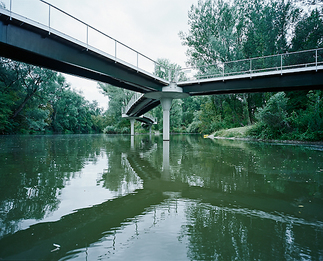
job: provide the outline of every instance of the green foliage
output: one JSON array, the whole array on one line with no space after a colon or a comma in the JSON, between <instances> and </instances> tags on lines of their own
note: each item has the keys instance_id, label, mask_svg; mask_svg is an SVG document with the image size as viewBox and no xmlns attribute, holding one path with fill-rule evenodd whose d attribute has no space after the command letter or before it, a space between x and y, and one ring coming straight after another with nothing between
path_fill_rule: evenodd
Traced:
<instances>
[{"instance_id":1,"label":"green foliage","mask_svg":"<svg viewBox=\"0 0 323 261\"><path fill-rule=\"evenodd\" d=\"M55 72L38 67L17 62L4 58L0 58L0 134L27 133L86 133L103 130L101 111L98 107L97 103L90 103L81 95L70 89L63 76ZM94 118L96 122L94 126Z\"/></svg>"},{"instance_id":2,"label":"green foliage","mask_svg":"<svg viewBox=\"0 0 323 261\"><path fill-rule=\"evenodd\" d=\"M278 93L271 97L265 106L259 109L256 115L259 121L255 127L251 130L250 134L259 138L272 139L300 140L317 141L323 141L323 112L322 105L323 101L322 96L322 91L318 90L316 91L310 91L307 95L307 99L303 99L307 103L302 103L297 106L294 106L294 110L290 113L286 110L289 100L283 92Z\"/></svg>"},{"instance_id":3,"label":"green foliage","mask_svg":"<svg viewBox=\"0 0 323 261\"><path fill-rule=\"evenodd\" d=\"M26 120L28 125L28 129L29 129L32 131L44 131L46 126L49 124L44 121L48 118L50 111L42 108L35 108L37 109L29 110L25 114L27 118Z\"/></svg>"},{"instance_id":4,"label":"green foliage","mask_svg":"<svg viewBox=\"0 0 323 261\"><path fill-rule=\"evenodd\" d=\"M182 81L186 79L185 76L186 75L182 72L178 72L182 69L181 68L179 65L169 62L171 61L167 59L163 59L159 58L158 60L157 58L157 62L155 65L154 74L161 78L165 79L165 80L177 82L178 81Z\"/></svg>"},{"instance_id":5,"label":"green foliage","mask_svg":"<svg viewBox=\"0 0 323 261\"><path fill-rule=\"evenodd\" d=\"M135 92L113 86L108 84L98 83L98 87L103 91L101 92L109 98L109 105L108 109L106 113L106 116L110 118L111 122L110 125L117 124L120 120L121 122L122 114L122 107L126 106Z\"/></svg>"},{"instance_id":6,"label":"green foliage","mask_svg":"<svg viewBox=\"0 0 323 261\"><path fill-rule=\"evenodd\" d=\"M283 92L279 92L271 97L263 108L258 108L256 115L257 120L258 118L258 124L263 127L262 134L264 138L277 138L283 134L289 126L287 119L287 113L286 108L288 99L286 98L286 94Z\"/></svg>"},{"instance_id":7,"label":"green foliage","mask_svg":"<svg viewBox=\"0 0 323 261\"><path fill-rule=\"evenodd\" d=\"M103 131L103 133L108 134L116 134L117 132L116 128L113 126L106 126Z\"/></svg>"},{"instance_id":8,"label":"green foliage","mask_svg":"<svg viewBox=\"0 0 323 261\"><path fill-rule=\"evenodd\" d=\"M266 126L270 128L276 129L280 129L286 127L287 112L286 111L287 101L286 94L283 92L279 92L270 98L265 106L261 108L259 108L256 114L256 118Z\"/></svg>"},{"instance_id":9,"label":"green foliage","mask_svg":"<svg viewBox=\"0 0 323 261\"><path fill-rule=\"evenodd\" d=\"M296 25L295 30L295 35L292 40L292 50L295 51L310 49L318 48L323 46L323 27L322 12L315 8L310 15L305 15L305 17Z\"/></svg>"}]
</instances>

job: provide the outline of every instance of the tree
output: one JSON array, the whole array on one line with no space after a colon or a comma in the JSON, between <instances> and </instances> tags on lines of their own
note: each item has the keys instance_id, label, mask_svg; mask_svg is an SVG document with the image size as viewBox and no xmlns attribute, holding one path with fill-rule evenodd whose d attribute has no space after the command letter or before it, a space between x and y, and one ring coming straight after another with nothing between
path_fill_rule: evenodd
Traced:
<instances>
[{"instance_id":1,"label":"tree","mask_svg":"<svg viewBox=\"0 0 323 261\"><path fill-rule=\"evenodd\" d=\"M48 131L60 132L90 132L93 125L91 115L101 113L96 104L91 104L87 101L81 95L70 89L70 87L66 82L64 77L56 72L3 58L0 58L0 134L23 133L28 133Z\"/></svg>"},{"instance_id":2,"label":"tree","mask_svg":"<svg viewBox=\"0 0 323 261\"><path fill-rule=\"evenodd\" d=\"M122 108L128 104L131 98L134 94L135 92L128 90L116 87L113 86L108 84L98 83L99 88L100 88L105 95L108 96L109 100L109 106L106 112L105 111L106 122L107 126L114 126L113 128L113 132L121 132L121 130L127 128L128 130L130 125L129 121L122 118Z\"/></svg>"},{"instance_id":3,"label":"tree","mask_svg":"<svg viewBox=\"0 0 323 261\"><path fill-rule=\"evenodd\" d=\"M305 50L310 49L319 48L323 46L323 21L321 16L321 12L317 9L314 9L309 16L307 15L297 24L295 30L295 34L292 40L292 46L291 50L294 51Z\"/></svg>"},{"instance_id":4,"label":"tree","mask_svg":"<svg viewBox=\"0 0 323 261\"><path fill-rule=\"evenodd\" d=\"M1 129L4 132L12 132L16 127L20 125L20 129L43 130L47 124L45 121L49 115L49 111L47 110L45 101L48 94L52 90L49 83L53 80L55 73L49 70L17 62L7 59L1 58L0 68L1 96L2 103L1 105L3 116L1 117L5 123Z\"/></svg>"},{"instance_id":5,"label":"tree","mask_svg":"<svg viewBox=\"0 0 323 261\"><path fill-rule=\"evenodd\" d=\"M189 33L180 32L179 35L182 40L182 44L188 47L187 55L189 59L188 62L191 66L198 66L221 63L228 60L241 58L241 44L244 36L243 25L244 21L238 19L238 15L236 7L222 0L207 0L205 1L199 1L197 6L192 5L191 9L188 14L189 20Z\"/></svg>"},{"instance_id":6,"label":"tree","mask_svg":"<svg viewBox=\"0 0 323 261\"><path fill-rule=\"evenodd\" d=\"M283 92L279 92L274 95L270 98L265 106L257 110L256 116L259 122L258 124L264 127L262 131L264 137L269 138L276 138L280 136L287 130L285 129L290 127L288 123L287 116L288 115L286 110L287 106L288 99L286 98L286 94Z\"/></svg>"}]
</instances>

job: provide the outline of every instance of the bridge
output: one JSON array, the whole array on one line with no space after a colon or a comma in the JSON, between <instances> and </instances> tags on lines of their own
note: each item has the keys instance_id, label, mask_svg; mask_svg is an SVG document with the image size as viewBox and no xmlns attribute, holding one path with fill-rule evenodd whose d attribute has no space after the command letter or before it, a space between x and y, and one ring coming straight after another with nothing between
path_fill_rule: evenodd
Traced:
<instances>
[{"instance_id":1,"label":"bridge","mask_svg":"<svg viewBox=\"0 0 323 261\"><path fill-rule=\"evenodd\" d=\"M201 95L292 90L305 89L317 89L323 87L323 49L307 50L302 52L288 53L276 55L215 64L202 67L186 68L175 72L173 79L164 79L154 75L154 70L158 65L165 71L169 70L143 54L122 43L45 1L40 0L39 4L45 5L47 9L47 22L40 22L24 16L12 9L12 1L20 2L18 0L11 0L9 9L0 8L0 56L47 68L64 73L71 74L110 84L122 88L141 93L123 112L123 116L144 121L151 124L155 121L142 115L160 104L163 108L163 140L169 140L169 121L171 104L173 99L183 98L193 95ZM75 36L71 37L70 32L64 32L64 28L58 28L52 16L55 11L83 27L85 33L81 37ZM103 46L94 41L98 37L102 40Z\"/></svg>"},{"instance_id":2,"label":"bridge","mask_svg":"<svg viewBox=\"0 0 323 261\"><path fill-rule=\"evenodd\" d=\"M150 130L149 131L151 134L151 128L153 124L157 124L157 119L151 115L147 113L150 110L154 108L160 104L159 100L147 98L144 94L139 93L135 93L130 100L127 105L122 108L122 116L123 118L127 118L130 120L131 126L131 134L133 137L134 133L134 123L136 119L146 125L148 125Z\"/></svg>"}]
</instances>

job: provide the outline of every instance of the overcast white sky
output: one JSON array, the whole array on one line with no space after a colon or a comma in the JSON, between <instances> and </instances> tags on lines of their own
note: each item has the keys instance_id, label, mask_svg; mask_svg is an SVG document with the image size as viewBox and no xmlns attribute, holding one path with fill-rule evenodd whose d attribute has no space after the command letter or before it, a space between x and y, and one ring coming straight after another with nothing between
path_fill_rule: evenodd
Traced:
<instances>
[{"instance_id":1,"label":"overcast white sky","mask_svg":"<svg viewBox=\"0 0 323 261\"><path fill-rule=\"evenodd\" d=\"M198 0L46 0L50 3L65 11L140 52L155 60L158 58L166 58L184 67L186 60L186 47L181 45L181 41L178 35L179 31L188 32L188 12L192 4L197 4ZM72 76L66 75L67 81L75 88L83 91L84 96L89 100L96 100L107 109L107 98L100 94L96 82ZM48 9L38 0L13 0L13 11L18 10L22 10L33 15L42 16L43 21L47 23L47 19ZM0 0L4 2L9 8L9 0ZM54 18L54 13L52 10L52 15ZM79 28L74 30L78 32Z\"/></svg>"}]
</instances>

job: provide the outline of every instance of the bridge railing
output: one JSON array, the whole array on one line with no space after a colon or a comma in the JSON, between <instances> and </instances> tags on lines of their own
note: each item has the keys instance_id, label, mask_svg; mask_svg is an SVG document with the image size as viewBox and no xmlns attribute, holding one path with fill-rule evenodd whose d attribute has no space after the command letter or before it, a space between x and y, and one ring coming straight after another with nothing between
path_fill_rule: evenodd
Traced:
<instances>
[{"instance_id":1,"label":"bridge railing","mask_svg":"<svg viewBox=\"0 0 323 261\"><path fill-rule=\"evenodd\" d=\"M152 59L110 36L57 7L43 0L0 0L0 13L6 11L10 14L10 18L19 17L30 20L42 25L47 29L49 34L58 32L67 36L68 39L72 38L82 43L87 50L99 51L99 53L104 53L118 61L122 61L140 70L153 74L156 66L165 67ZM4 6L1 5L2 2Z\"/></svg>"},{"instance_id":2,"label":"bridge railing","mask_svg":"<svg viewBox=\"0 0 323 261\"><path fill-rule=\"evenodd\" d=\"M153 122L153 124L157 124L157 118L153 116L149 113L146 113L142 116L146 118L147 118Z\"/></svg>"},{"instance_id":3,"label":"bridge railing","mask_svg":"<svg viewBox=\"0 0 323 261\"><path fill-rule=\"evenodd\" d=\"M311 67L317 70L318 66L323 65L323 47L318 49L314 49L288 53L266 56L227 62L213 64L209 65L193 67L184 68L177 72L178 75L183 74L185 75L184 80L179 80L182 82L202 79L219 78L238 75L250 75L250 77L257 73L264 73L272 71L283 74L284 70L291 69Z\"/></svg>"},{"instance_id":4,"label":"bridge railing","mask_svg":"<svg viewBox=\"0 0 323 261\"><path fill-rule=\"evenodd\" d=\"M129 110L134 104L136 102L143 96L145 95L141 93L134 93L130 100L126 106L122 107L122 114L126 114Z\"/></svg>"}]
</instances>

